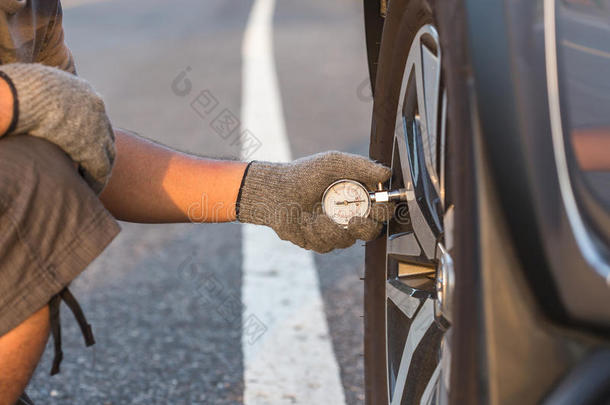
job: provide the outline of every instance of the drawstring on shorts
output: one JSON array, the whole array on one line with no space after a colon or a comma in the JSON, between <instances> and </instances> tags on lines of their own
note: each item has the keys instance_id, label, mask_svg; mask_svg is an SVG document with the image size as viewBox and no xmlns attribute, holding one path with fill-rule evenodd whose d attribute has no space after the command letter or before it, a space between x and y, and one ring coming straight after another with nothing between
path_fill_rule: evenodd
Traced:
<instances>
[{"instance_id":1,"label":"drawstring on shorts","mask_svg":"<svg viewBox=\"0 0 610 405\"><path fill-rule=\"evenodd\" d=\"M60 372L60 364L63 359L63 354L61 342L60 309L62 299L70 309L79 325L87 347L92 346L95 342L91 326L87 321L79 304L67 287L66 287L52 298L49 304L50 310L50 319L51 331L54 342L54 358L50 375L54 375Z\"/></svg>"}]
</instances>

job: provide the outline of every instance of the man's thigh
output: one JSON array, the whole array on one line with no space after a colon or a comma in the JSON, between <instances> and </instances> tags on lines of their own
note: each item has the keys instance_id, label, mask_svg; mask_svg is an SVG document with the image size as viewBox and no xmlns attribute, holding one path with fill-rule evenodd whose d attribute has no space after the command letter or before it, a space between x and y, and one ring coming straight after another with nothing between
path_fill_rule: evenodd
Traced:
<instances>
[{"instance_id":1,"label":"man's thigh","mask_svg":"<svg viewBox=\"0 0 610 405\"><path fill-rule=\"evenodd\" d=\"M20 135L0 138L0 337L6 334L48 304L49 300L71 282L106 247L119 231L118 224L78 174L69 158L56 146L41 139Z\"/></svg>"},{"instance_id":2,"label":"man's thigh","mask_svg":"<svg viewBox=\"0 0 610 405\"><path fill-rule=\"evenodd\" d=\"M32 376L41 357L48 339L50 326L49 317L49 309L46 305L8 333L0 337L0 357L1 361L0 372L0 405L13 405L24 390Z\"/></svg>"}]
</instances>

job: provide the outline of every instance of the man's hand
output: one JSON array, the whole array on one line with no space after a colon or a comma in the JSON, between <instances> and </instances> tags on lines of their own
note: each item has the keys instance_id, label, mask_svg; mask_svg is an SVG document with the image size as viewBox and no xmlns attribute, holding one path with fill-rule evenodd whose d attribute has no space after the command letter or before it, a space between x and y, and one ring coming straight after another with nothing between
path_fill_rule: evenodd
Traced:
<instances>
[{"instance_id":1,"label":"man's hand","mask_svg":"<svg viewBox=\"0 0 610 405\"><path fill-rule=\"evenodd\" d=\"M368 218L354 217L345 230L322 213L320 204L323 193L330 184L337 180L346 178L361 182L371 189L375 189L376 183L388 181L391 174L390 169L361 156L337 152L327 152L303 158L290 163L252 162L245 174L240 192L237 217L239 221L270 226L281 239L288 240L304 248L326 253L336 248L345 248L350 246L358 239L371 240L379 235L383 222L392 216L392 205L374 207Z\"/></svg>"},{"instance_id":2,"label":"man's hand","mask_svg":"<svg viewBox=\"0 0 610 405\"><path fill-rule=\"evenodd\" d=\"M110 174L115 157L114 134L102 99L87 82L73 75L57 69L37 64L26 64L17 63L0 66L0 76L12 87L15 105L12 123L6 132L10 134L27 134L45 139L57 145L80 165L81 171L89 185L98 193L104 188Z\"/></svg>"}]
</instances>

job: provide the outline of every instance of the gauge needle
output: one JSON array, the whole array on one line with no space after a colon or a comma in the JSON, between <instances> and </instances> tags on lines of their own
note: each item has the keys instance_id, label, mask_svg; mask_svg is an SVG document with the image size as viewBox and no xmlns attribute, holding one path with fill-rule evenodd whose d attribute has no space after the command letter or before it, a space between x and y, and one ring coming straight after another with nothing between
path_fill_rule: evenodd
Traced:
<instances>
[{"instance_id":1,"label":"gauge needle","mask_svg":"<svg viewBox=\"0 0 610 405\"><path fill-rule=\"evenodd\" d=\"M347 205L351 203L357 203L364 202L364 200L358 200L350 201L346 200L342 202L336 202L336 205Z\"/></svg>"}]
</instances>

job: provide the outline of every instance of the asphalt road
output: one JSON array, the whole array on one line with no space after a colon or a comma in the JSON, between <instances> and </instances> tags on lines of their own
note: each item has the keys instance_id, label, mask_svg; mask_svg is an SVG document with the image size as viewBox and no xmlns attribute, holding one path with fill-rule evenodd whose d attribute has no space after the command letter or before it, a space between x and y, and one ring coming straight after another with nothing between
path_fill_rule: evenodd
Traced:
<instances>
[{"instance_id":1,"label":"asphalt road","mask_svg":"<svg viewBox=\"0 0 610 405\"><path fill-rule=\"evenodd\" d=\"M86 350L77 327L66 307L62 312L65 358L60 375L48 377L52 352L50 345L27 392L39 404L241 404L243 389L242 320L227 318L219 298L210 299L202 290L211 275L222 290L220 297L241 297L242 230L239 224L189 225L139 225L123 223L121 236L73 283L73 289L94 329L97 345ZM157 0L123 1L67 1L64 20L67 41L74 53L79 74L92 82L104 97L113 123L168 145L205 156L237 158L241 147L218 136L211 121L196 114L186 99L172 90L172 81L184 71L196 90L209 92L220 106L239 116L241 105L241 41L252 2L248 1L186 0L171 2ZM287 133L294 158L331 149L363 154L367 153L371 103L358 97L358 88L367 78L361 3L353 0L313 1L283 0L277 4L274 20L275 57ZM314 257L326 316L347 405L363 403L362 334L362 296L363 246L356 246L347 250Z\"/></svg>"}]
</instances>

